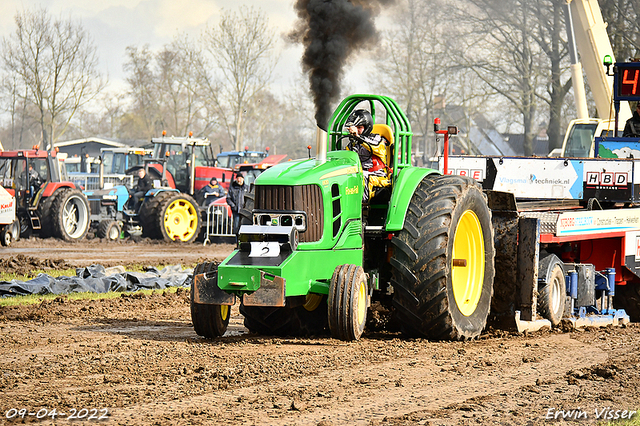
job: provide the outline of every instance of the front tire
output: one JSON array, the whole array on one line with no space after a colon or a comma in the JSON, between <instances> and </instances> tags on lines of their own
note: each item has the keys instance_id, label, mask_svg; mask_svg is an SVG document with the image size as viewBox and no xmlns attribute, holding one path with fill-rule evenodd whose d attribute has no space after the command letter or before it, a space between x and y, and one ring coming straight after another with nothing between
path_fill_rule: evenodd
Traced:
<instances>
[{"instance_id":1,"label":"front tire","mask_svg":"<svg viewBox=\"0 0 640 426\"><path fill-rule=\"evenodd\" d=\"M117 221L110 219L107 219L100 221L97 231L97 236L100 238L107 239L111 241L117 241L120 237L121 229Z\"/></svg>"},{"instance_id":2,"label":"front tire","mask_svg":"<svg viewBox=\"0 0 640 426\"><path fill-rule=\"evenodd\" d=\"M5 225L0 233L0 241L2 245L7 247L11 245L11 243L18 240L20 236L20 223L18 219L16 219L10 224Z\"/></svg>"},{"instance_id":3,"label":"front tire","mask_svg":"<svg viewBox=\"0 0 640 426\"><path fill-rule=\"evenodd\" d=\"M338 266L335 270L330 283L328 305L329 326L332 337L345 341L358 340L363 333L366 322L368 304L368 288L366 274L361 266L346 264Z\"/></svg>"},{"instance_id":4,"label":"front tire","mask_svg":"<svg viewBox=\"0 0 640 426\"><path fill-rule=\"evenodd\" d=\"M409 335L438 340L465 340L477 337L485 327L490 308L493 291L494 265L494 245L490 211L485 198L477 182L470 178L459 176L447 175L443 176L427 176L417 187L411 199L403 228L392 240L393 252L391 263L393 268L392 283L395 291L393 302L403 332Z\"/></svg>"},{"instance_id":5,"label":"front tire","mask_svg":"<svg viewBox=\"0 0 640 426\"><path fill-rule=\"evenodd\" d=\"M227 329L229 323L231 307L227 305L203 304L194 302L194 285L192 282L190 294L190 308L192 321L196 334L206 338L215 338L223 336ZM217 282L217 271L216 264L212 262L206 262L197 265L194 271L194 276L203 273L215 274L216 284Z\"/></svg>"},{"instance_id":6,"label":"front tire","mask_svg":"<svg viewBox=\"0 0 640 426\"><path fill-rule=\"evenodd\" d=\"M11 245L12 241L12 235L10 229L10 225L5 225L0 232L0 242L2 246L7 247Z\"/></svg>"}]
</instances>

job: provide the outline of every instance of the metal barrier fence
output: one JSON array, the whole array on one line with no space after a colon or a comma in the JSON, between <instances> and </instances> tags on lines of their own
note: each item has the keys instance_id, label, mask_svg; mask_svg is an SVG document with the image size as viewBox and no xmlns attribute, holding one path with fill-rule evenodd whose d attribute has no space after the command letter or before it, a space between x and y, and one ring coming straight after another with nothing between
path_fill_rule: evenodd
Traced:
<instances>
[{"instance_id":1,"label":"metal barrier fence","mask_svg":"<svg viewBox=\"0 0 640 426\"><path fill-rule=\"evenodd\" d=\"M233 218L229 214L229 208L227 204L210 204L207 210L207 216L206 233L204 243L204 245L210 243L210 237L230 237L235 235L233 232Z\"/></svg>"},{"instance_id":2,"label":"metal barrier fence","mask_svg":"<svg viewBox=\"0 0 640 426\"><path fill-rule=\"evenodd\" d=\"M69 180L84 190L99 190L99 176L94 174L76 173L68 173ZM104 175L104 181L105 187L123 185L129 188L133 188L134 176L121 174L113 175L115 174Z\"/></svg>"}]
</instances>

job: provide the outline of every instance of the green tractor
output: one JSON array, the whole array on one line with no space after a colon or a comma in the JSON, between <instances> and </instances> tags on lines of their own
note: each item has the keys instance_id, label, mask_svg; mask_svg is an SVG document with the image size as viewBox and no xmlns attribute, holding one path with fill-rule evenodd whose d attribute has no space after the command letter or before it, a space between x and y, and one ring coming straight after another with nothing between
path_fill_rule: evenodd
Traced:
<instances>
[{"instance_id":1,"label":"green tractor","mask_svg":"<svg viewBox=\"0 0 640 426\"><path fill-rule=\"evenodd\" d=\"M247 197L236 250L218 266L210 261L196 266L191 293L191 316L196 333L207 338L222 336L226 330L231 306L239 299L245 326L252 332L270 335L311 335L323 333L328 327L333 337L347 341L360 339L365 326L369 307L375 301L393 312L394 319L405 334L432 339L470 339L479 335L485 326L491 305L494 273L494 241L490 209L480 186L471 178L441 174L436 170L411 166L412 131L407 117L391 98L373 95L354 95L343 100L330 119L327 132L318 131L318 155L314 158L276 165L259 176ZM352 111L363 108L370 110L374 124L372 133L383 134L391 143L388 168L391 185L363 204L364 176L360 158L354 151L346 149L348 142L359 143L346 131L345 124Z\"/></svg>"}]
</instances>

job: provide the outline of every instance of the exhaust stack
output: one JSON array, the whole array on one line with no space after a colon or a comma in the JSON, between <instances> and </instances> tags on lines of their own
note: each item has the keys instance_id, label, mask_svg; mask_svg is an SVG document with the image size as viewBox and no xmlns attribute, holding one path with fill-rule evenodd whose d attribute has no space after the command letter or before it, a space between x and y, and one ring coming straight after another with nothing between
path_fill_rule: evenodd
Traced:
<instances>
[{"instance_id":1,"label":"exhaust stack","mask_svg":"<svg viewBox=\"0 0 640 426\"><path fill-rule=\"evenodd\" d=\"M327 136L328 136L327 132L318 126L316 136L316 160L321 163L326 162L327 156Z\"/></svg>"}]
</instances>

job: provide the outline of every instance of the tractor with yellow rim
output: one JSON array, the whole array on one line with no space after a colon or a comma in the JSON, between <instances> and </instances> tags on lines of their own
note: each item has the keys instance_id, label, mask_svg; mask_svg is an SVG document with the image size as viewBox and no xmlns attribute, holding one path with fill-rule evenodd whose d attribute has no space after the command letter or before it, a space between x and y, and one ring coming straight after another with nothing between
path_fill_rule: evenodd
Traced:
<instances>
[{"instance_id":1,"label":"tractor with yellow rim","mask_svg":"<svg viewBox=\"0 0 640 426\"><path fill-rule=\"evenodd\" d=\"M372 95L357 95L346 98L334 112L326 132L319 130L317 138L318 152L316 157L276 165L262 173L247 196L236 250L218 266L207 261L195 268L191 297L191 312L195 331L206 338L224 335L229 319L229 307L239 299L245 326L252 332L273 335L311 335L321 333L328 328L334 337L344 340L357 340L363 332L372 300L393 308L399 324L406 334L439 339L469 339L478 336L485 326L490 311L494 273L494 241L490 210L480 185L469 177L443 176L438 170L415 167L411 164L412 131L408 119L395 102L388 97ZM357 109L369 111L372 123L371 133L385 136L385 154L373 149L365 139L352 135L346 130L351 114ZM359 144L369 151L381 168L385 186L369 190L362 158L357 152ZM372 197L363 200L365 188Z\"/></svg>"}]
</instances>

